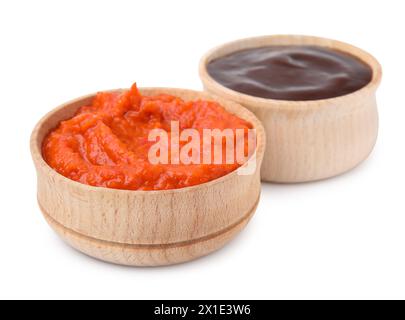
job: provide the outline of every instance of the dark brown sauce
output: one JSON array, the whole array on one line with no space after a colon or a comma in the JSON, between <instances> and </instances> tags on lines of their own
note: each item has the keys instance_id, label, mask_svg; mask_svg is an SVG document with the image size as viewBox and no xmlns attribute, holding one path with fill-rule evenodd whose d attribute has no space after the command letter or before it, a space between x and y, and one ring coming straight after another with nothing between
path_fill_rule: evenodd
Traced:
<instances>
[{"instance_id":1,"label":"dark brown sauce","mask_svg":"<svg viewBox=\"0 0 405 320\"><path fill-rule=\"evenodd\" d=\"M372 77L372 70L368 65L350 54L317 46L269 46L256 48L238 51L211 61L206 68L211 77L226 87L239 92L253 96L271 99L299 101L325 99L344 95L354 92L368 84Z\"/></svg>"}]
</instances>

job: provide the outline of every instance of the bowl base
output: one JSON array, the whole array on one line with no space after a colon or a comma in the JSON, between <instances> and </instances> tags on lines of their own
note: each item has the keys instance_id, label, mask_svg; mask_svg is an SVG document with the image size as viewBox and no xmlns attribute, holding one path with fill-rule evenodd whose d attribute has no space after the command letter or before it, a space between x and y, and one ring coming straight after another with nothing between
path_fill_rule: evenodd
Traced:
<instances>
[{"instance_id":1,"label":"bowl base","mask_svg":"<svg viewBox=\"0 0 405 320\"><path fill-rule=\"evenodd\" d=\"M170 244L154 244L150 245L144 244L139 245L135 244L126 244L101 240L87 236L65 227L55 220L41 208L41 210L47 222L58 235L68 244L77 250L91 257L107 262L122 265L144 267L172 265L187 262L209 254L221 248L241 231L247 224L253 215L257 207L259 201L256 201L254 206L243 218L233 225L214 234L198 239Z\"/></svg>"}]
</instances>

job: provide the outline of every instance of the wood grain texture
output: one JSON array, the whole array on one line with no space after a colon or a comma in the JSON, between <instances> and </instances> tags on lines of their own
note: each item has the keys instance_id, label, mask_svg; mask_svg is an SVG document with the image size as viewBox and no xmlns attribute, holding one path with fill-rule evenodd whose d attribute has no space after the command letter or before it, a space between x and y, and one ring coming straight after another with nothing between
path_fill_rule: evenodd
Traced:
<instances>
[{"instance_id":1,"label":"wood grain texture","mask_svg":"<svg viewBox=\"0 0 405 320\"><path fill-rule=\"evenodd\" d=\"M198 239L170 244L143 245L131 244L124 244L108 241L104 241L89 237L83 235L65 227L52 218L41 209L45 218L48 223L66 243L85 254L100 260L116 264L131 266L138 266L147 267L178 264L193 260L207 255L221 248L241 231L247 224L253 216L258 204L259 198L251 211L237 223L214 234Z\"/></svg>"},{"instance_id":2,"label":"wood grain texture","mask_svg":"<svg viewBox=\"0 0 405 320\"><path fill-rule=\"evenodd\" d=\"M223 177L200 185L174 190L150 191L140 191L118 190L84 185L64 177L49 167L42 157L41 147L44 136L62 120L71 117L79 107L89 103L93 99L94 94L66 103L47 114L36 126L31 137L31 151L37 172L38 182L38 203L48 222L57 233L75 248L91 256L113 263L137 266L155 266L184 262L207 254L221 247L243 228L255 211L260 193L260 169L265 147L265 136L263 126L252 113L236 103L213 97L205 93L190 90L161 88L140 88L141 94L148 95L166 93L178 96L186 100L204 99L217 101L229 111L252 123L257 132L256 171L251 175L240 175L235 171Z\"/></svg>"},{"instance_id":3,"label":"wood grain texture","mask_svg":"<svg viewBox=\"0 0 405 320\"><path fill-rule=\"evenodd\" d=\"M375 93L381 80L381 68L376 59L364 51L348 44L329 39L308 36L288 35L275 35L244 39L225 44L213 49L203 56L200 62L199 73L205 90L210 93L239 103L253 111L262 122L265 128L267 140L267 145L261 171L262 180L273 182L288 183L314 181L331 177L345 172L351 169L368 157L376 142L378 127L378 116ZM360 90L350 94L334 98L309 101L290 101L266 99L251 96L234 91L223 86L210 77L206 67L209 62L219 57L244 49L262 47L267 45L317 45L349 53L359 58L371 67L373 74L371 82Z\"/></svg>"}]
</instances>

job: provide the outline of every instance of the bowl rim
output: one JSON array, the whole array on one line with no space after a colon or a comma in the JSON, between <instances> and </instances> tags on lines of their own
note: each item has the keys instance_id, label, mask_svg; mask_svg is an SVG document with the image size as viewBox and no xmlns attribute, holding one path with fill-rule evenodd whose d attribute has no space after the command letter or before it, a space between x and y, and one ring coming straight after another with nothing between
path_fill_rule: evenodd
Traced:
<instances>
[{"instance_id":1,"label":"bowl rim","mask_svg":"<svg viewBox=\"0 0 405 320\"><path fill-rule=\"evenodd\" d=\"M162 91L174 95L177 93L185 92L199 95L203 99L210 100L218 103L226 109L226 104L235 107L243 113L243 117L239 115L241 118L250 122L256 130L256 148L253 156L249 158L247 162L238 168L219 178L203 183L191 186L175 189L151 190L140 190L118 189L84 184L66 177L61 174L54 169L44 160L41 148L43 140L39 143L37 143L39 133L43 125L48 121L51 116L65 108L69 108L72 104L93 98L99 92L121 92L130 89L124 88L104 90L81 96L65 102L46 113L36 124L30 136L30 150L33 161L36 168L41 167L45 172L48 175L61 180L68 184L71 184L83 191L90 192L105 192L127 194L147 195L158 194L160 195L187 192L191 192L195 190L208 188L216 184L221 183L235 176L240 169L244 167L249 160L254 160L258 164L255 172L260 171L261 164L264 154L266 139L264 128L256 116L249 110L236 102L216 96L207 92L188 89L168 87L139 87L140 92L147 91Z\"/></svg>"},{"instance_id":2,"label":"bowl rim","mask_svg":"<svg viewBox=\"0 0 405 320\"><path fill-rule=\"evenodd\" d=\"M382 69L380 64L375 57L364 50L348 43L328 38L307 35L291 34L274 34L243 38L224 43L211 49L202 56L199 63L199 75L201 80L208 91L218 94L218 92L223 93L225 97L243 105L253 106L281 110L285 109L292 110L313 110L335 103L342 103L346 100L358 97L375 91L381 82L382 74ZM341 96L323 99L311 100L287 100L269 99L250 95L236 91L226 87L218 82L208 73L207 66L210 61L218 57L213 58L218 52L232 47L235 48L224 55L250 48L255 48L267 46L262 42L271 42L278 39L284 43L280 45L301 45L297 42L305 42L305 45L312 45L326 47L347 53L355 57L368 65L372 71L372 79L367 85L353 92ZM366 57L367 61L363 58ZM213 90L207 87L213 88Z\"/></svg>"}]
</instances>

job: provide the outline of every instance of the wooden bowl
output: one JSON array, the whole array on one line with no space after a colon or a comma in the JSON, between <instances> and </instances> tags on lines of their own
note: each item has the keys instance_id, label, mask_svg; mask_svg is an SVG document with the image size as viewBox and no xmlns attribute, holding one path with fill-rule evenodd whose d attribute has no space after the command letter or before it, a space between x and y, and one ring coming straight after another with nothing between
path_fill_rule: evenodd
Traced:
<instances>
[{"instance_id":1,"label":"wooden bowl","mask_svg":"<svg viewBox=\"0 0 405 320\"><path fill-rule=\"evenodd\" d=\"M285 35L276 35L244 39L225 44L213 49L203 56L200 62L199 73L205 90L210 93L241 104L254 112L264 125L267 138L267 144L262 167L261 176L264 181L287 183L302 182L318 180L338 175L351 169L367 158L375 144L378 130L378 117L375 94L381 79L381 68L376 59L364 51L348 44L329 39L307 36ZM207 71L207 64L212 60L243 49L261 47L269 45L313 45L325 47L349 53L367 63L372 68L372 79L369 84L355 92L334 98L320 100L302 101L275 100L255 97L234 91L225 87L213 79Z\"/></svg>"},{"instance_id":2,"label":"wooden bowl","mask_svg":"<svg viewBox=\"0 0 405 320\"><path fill-rule=\"evenodd\" d=\"M71 101L51 111L36 126L31 137L31 152L37 172L38 184L38 202L43 214L50 225L67 243L86 254L105 261L129 266L154 266L175 264L188 261L208 254L220 248L242 230L254 213L258 203L260 194L260 167L264 152L265 136L263 127L252 113L236 103L213 97L205 93L189 90L162 88L145 88L140 90L143 95L154 95L160 93L166 93L181 97L185 100L208 99L217 101L230 112L250 122L257 131L257 145L255 159L257 167L253 175L239 175L239 169L220 178L200 185L174 190L150 191L138 191L120 190L89 186L69 179L56 172L44 161L41 151L42 142L47 133L61 121L72 117L79 107L89 104L94 97L94 94Z\"/></svg>"}]
</instances>

